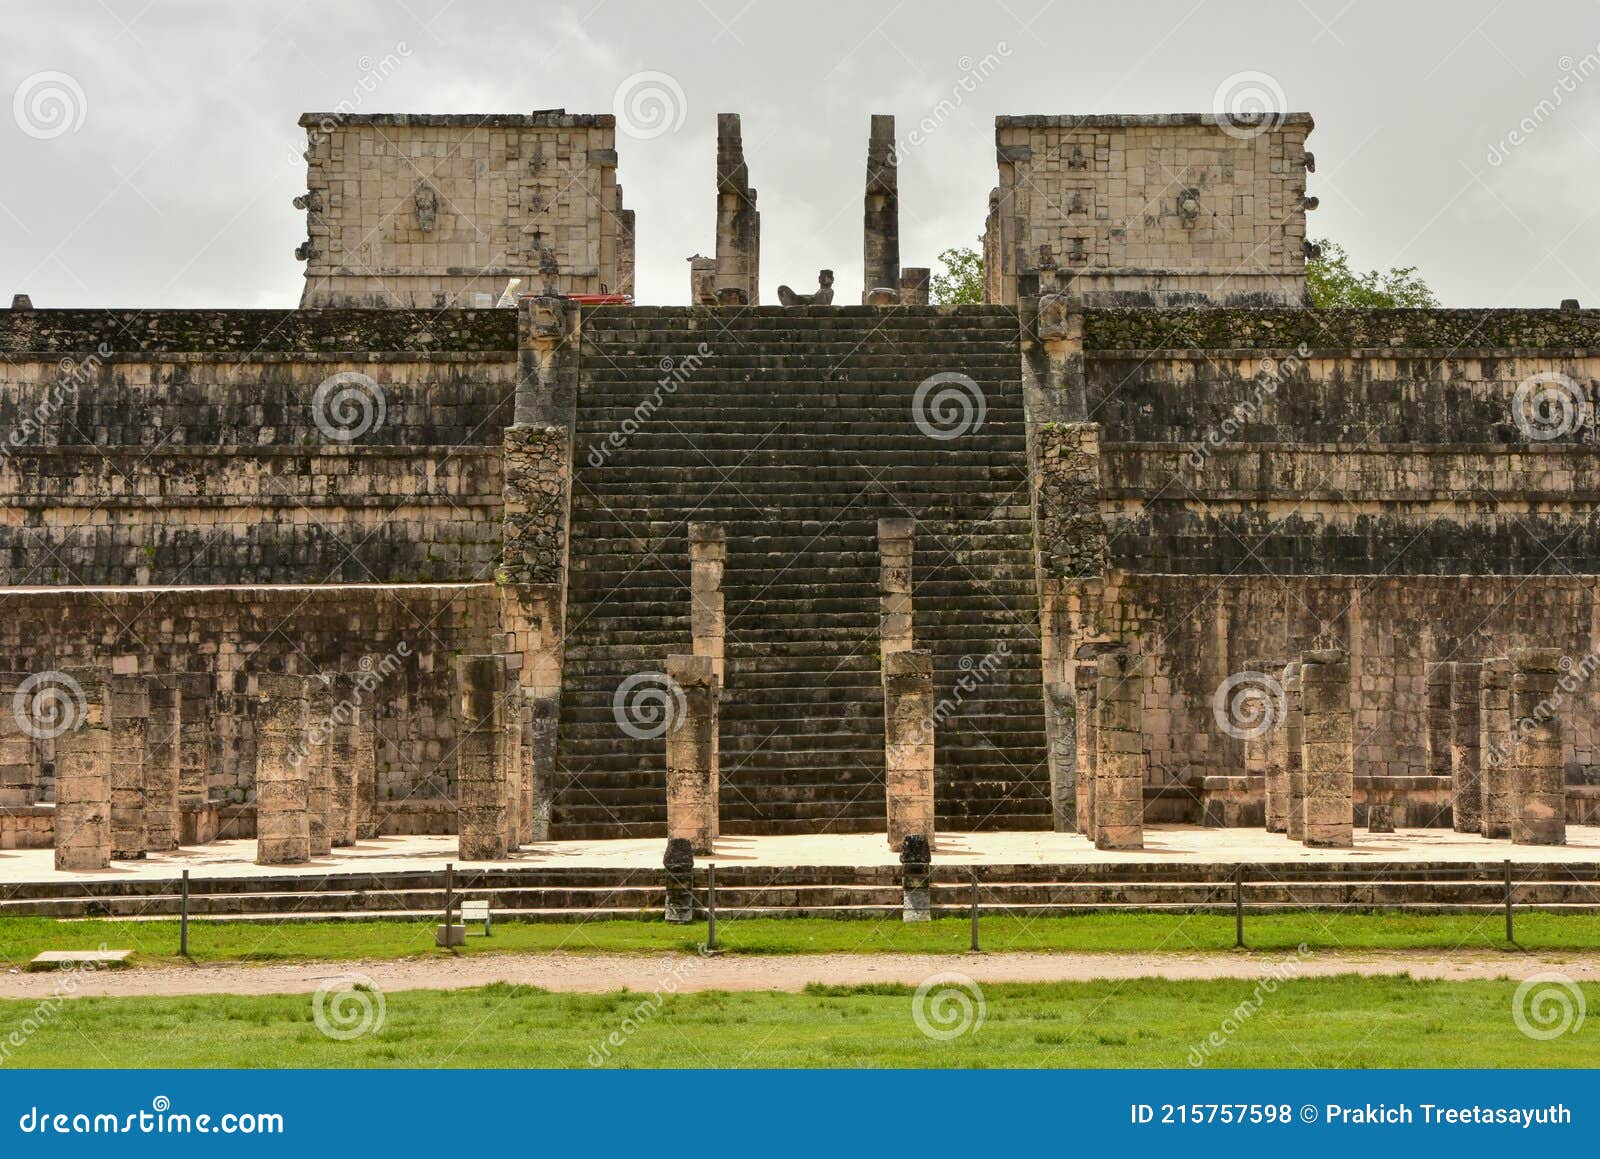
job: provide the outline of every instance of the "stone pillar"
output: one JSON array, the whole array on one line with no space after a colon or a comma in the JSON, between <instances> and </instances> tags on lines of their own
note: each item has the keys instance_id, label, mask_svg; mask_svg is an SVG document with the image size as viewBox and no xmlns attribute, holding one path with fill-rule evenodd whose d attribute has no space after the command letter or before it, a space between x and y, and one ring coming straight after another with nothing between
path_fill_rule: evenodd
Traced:
<instances>
[{"instance_id":1,"label":"stone pillar","mask_svg":"<svg viewBox=\"0 0 1600 1159\"><path fill-rule=\"evenodd\" d=\"M210 781L218 747L216 723L217 701L217 678L211 673L184 673L178 677L181 721L180 740L180 805L196 806L210 799Z\"/></svg>"},{"instance_id":2,"label":"stone pillar","mask_svg":"<svg viewBox=\"0 0 1600 1159\"><path fill-rule=\"evenodd\" d=\"M689 304L697 306L714 306L716 302L716 259L697 254L689 257L691 291Z\"/></svg>"},{"instance_id":3,"label":"stone pillar","mask_svg":"<svg viewBox=\"0 0 1600 1159\"><path fill-rule=\"evenodd\" d=\"M1043 687L1051 794L1053 831L1064 833L1079 832L1078 804L1081 773L1077 763L1079 747L1076 703L1073 686L1063 681L1049 681Z\"/></svg>"},{"instance_id":4,"label":"stone pillar","mask_svg":"<svg viewBox=\"0 0 1600 1159\"><path fill-rule=\"evenodd\" d=\"M521 690L517 677L521 657L506 655L502 659L504 681L501 711L503 733L501 755L505 804L506 839L508 852L515 852L520 846L522 838L521 808L524 759L522 747Z\"/></svg>"},{"instance_id":5,"label":"stone pillar","mask_svg":"<svg viewBox=\"0 0 1600 1159\"><path fill-rule=\"evenodd\" d=\"M359 721L360 690L351 677L341 674L332 678L333 705L330 716L331 795L330 840L333 847L349 847L356 841L356 782L357 770L356 745Z\"/></svg>"},{"instance_id":6,"label":"stone pillar","mask_svg":"<svg viewBox=\"0 0 1600 1159\"><path fill-rule=\"evenodd\" d=\"M719 688L725 686L725 619L722 586L727 555L725 529L720 525L695 522L688 526L690 571L692 652L694 656L711 658Z\"/></svg>"},{"instance_id":7,"label":"stone pillar","mask_svg":"<svg viewBox=\"0 0 1600 1159\"><path fill-rule=\"evenodd\" d=\"M1291 840L1305 841L1305 797L1306 787L1303 757L1303 702L1301 678L1302 668L1300 661L1292 661L1284 667L1283 686L1285 690L1284 730L1285 782L1287 789L1287 812L1285 833Z\"/></svg>"},{"instance_id":8,"label":"stone pillar","mask_svg":"<svg viewBox=\"0 0 1600 1159\"><path fill-rule=\"evenodd\" d=\"M349 674L345 678L350 691L351 715L349 726L351 754L352 813L351 828L354 841L369 840L378 837L377 796L377 704L370 694L376 686L376 679L367 671Z\"/></svg>"},{"instance_id":9,"label":"stone pillar","mask_svg":"<svg viewBox=\"0 0 1600 1159\"><path fill-rule=\"evenodd\" d=\"M927 306L930 302L931 270L926 267L906 267L901 269L899 289L900 304L910 306Z\"/></svg>"},{"instance_id":10,"label":"stone pillar","mask_svg":"<svg viewBox=\"0 0 1600 1159\"><path fill-rule=\"evenodd\" d=\"M1098 667L1094 661L1080 658L1075 666L1074 683L1077 728L1076 745L1076 831L1093 839L1095 834L1096 800L1096 739Z\"/></svg>"},{"instance_id":11,"label":"stone pillar","mask_svg":"<svg viewBox=\"0 0 1600 1159\"><path fill-rule=\"evenodd\" d=\"M1287 749L1287 708L1288 694L1281 681L1283 666L1267 660L1252 661L1252 670L1274 675L1273 680L1283 690L1282 701L1276 706L1270 726L1259 738L1263 780L1265 829L1272 833L1286 833L1288 828L1289 800Z\"/></svg>"},{"instance_id":12,"label":"stone pillar","mask_svg":"<svg viewBox=\"0 0 1600 1159\"><path fill-rule=\"evenodd\" d=\"M903 905L902 916L904 922L923 922L931 920L931 842L920 833L907 833L901 849Z\"/></svg>"},{"instance_id":13,"label":"stone pillar","mask_svg":"<svg viewBox=\"0 0 1600 1159\"><path fill-rule=\"evenodd\" d=\"M150 713L147 679L136 674L114 674L111 678L112 781L111 792L112 857L119 860L143 859L146 852L144 761Z\"/></svg>"},{"instance_id":14,"label":"stone pillar","mask_svg":"<svg viewBox=\"0 0 1600 1159\"><path fill-rule=\"evenodd\" d=\"M1479 722L1480 730L1479 756L1483 798L1481 831L1486 838L1503 839L1511 837L1517 798L1515 771L1512 761L1511 660L1507 657L1494 657L1483 660L1480 676Z\"/></svg>"},{"instance_id":15,"label":"stone pillar","mask_svg":"<svg viewBox=\"0 0 1600 1159\"><path fill-rule=\"evenodd\" d=\"M1138 651L1119 641L1098 657L1096 750L1095 843L1098 849L1124 850L1143 849L1143 795L1146 766L1143 731L1143 688L1142 657Z\"/></svg>"},{"instance_id":16,"label":"stone pillar","mask_svg":"<svg viewBox=\"0 0 1600 1159\"><path fill-rule=\"evenodd\" d=\"M503 767L500 754L504 734L502 718L503 688L503 661L499 655L469 655L456 658L457 690L458 823L459 857L463 860L497 860L507 856Z\"/></svg>"},{"instance_id":17,"label":"stone pillar","mask_svg":"<svg viewBox=\"0 0 1600 1159\"><path fill-rule=\"evenodd\" d=\"M683 695L672 707L672 716L666 732L666 785L668 837L688 839L694 853L711 854L718 833L715 800L719 790L717 762L718 684L712 657L696 655L670 655L667 660L667 674Z\"/></svg>"},{"instance_id":18,"label":"stone pillar","mask_svg":"<svg viewBox=\"0 0 1600 1159\"><path fill-rule=\"evenodd\" d=\"M1302 706L1302 758L1305 793L1304 841L1310 847L1353 847L1354 749L1354 720L1350 705L1350 674L1347 654L1341 649L1321 649L1303 654L1300 675Z\"/></svg>"},{"instance_id":19,"label":"stone pillar","mask_svg":"<svg viewBox=\"0 0 1600 1159\"><path fill-rule=\"evenodd\" d=\"M887 653L883 658L882 676L884 695L887 831L890 848L899 851L910 834L924 837L930 850L935 845L935 807L934 796L935 748L932 652L924 650L911 649Z\"/></svg>"},{"instance_id":20,"label":"stone pillar","mask_svg":"<svg viewBox=\"0 0 1600 1159\"><path fill-rule=\"evenodd\" d=\"M530 698L530 736L533 807L531 842L549 841L555 783L556 740L559 717L559 699L552 694Z\"/></svg>"},{"instance_id":21,"label":"stone pillar","mask_svg":"<svg viewBox=\"0 0 1600 1159\"><path fill-rule=\"evenodd\" d=\"M1483 802L1484 796L1480 759L1480 704L1482 663L1458 660L1452 665L1451 684L1451 749L1453 830L1464 833L1482 833L1484 824Z\"/></svg>"},{"instance_id":22,"label":"stone pillar","mask_svg":"<svg viewBox=\"0 0 1600 1159\"><path fill-rule=\"evenodd\" d=\"M55 727L65 724L69 726L53 738L56 768L54 861L56 870L85 871L109 869L112 856L113 717L108 675L97 670L73 669L59 687L67 695L62 713L55 718ZM35 690L35 703L39 703L39 689Z\"/></svg>"},{"instance_id":23,"label":"stone pillar","mask_svg":"<svg viewBox=\"0 0 1600 1159\"><path fill-rule=\"evenodd\" d=\"M676 924L687 924L694 922L695 910L693 888L694 851L689 839L669 837L664 860L666 884L665 921Z\"/></svg>"},{"instance_id":24,"label":"stone pillar","mask_svg":"<svg viewBox=\"0 0 1600 1159\"><path fill-rule=\"evenodd\" d=\"M311 856L324 856L331 852L335 819L333 813L333 747L331 738L334 698L331 685L319 677L307 677L309 726L304 757L308 779L308 802L307 807L309 847Z\"/></svg>"},{"instance_id":25,"label":"stone pillar","mask_svg":"<svg viewBox=\"0 0 1600 1159\"><path fill-rule=\"evenodd\" d=\"M884 518L879 520L877 533L880 557L880 607L879 630L881 656L914 648L912 576L914 550L915 520L911 518Z\"/></svg>"},{"instance_id":26,"label":"stone pillar","mask_svg":"<svg viewBox=\"0 0 1600 1159\"><path fill-rule=\"evenodd\" d=\"M717 116L717 166L716 173L718 198L715 270L715 287L718 304L759 305L760 214L757 210L757 191L750 186L748 170L742 148L742 134L739 114L724 114Z\"/></svg>"},{"instance_id":27,"label":"stone pillar","mask_svg":"<svg viewBox=\"0 0 1600 1159\"><path fill-rule=\"evenodd\" d=\"M1557 650L1528 648L1515 651L1511 702L1513 718L1514 765L1516 804L1511 836L1515 844L1546 845L1565 845L1565 771L1563 766L1561 721L1552 707L1561 674L1561 655Z\"/></svg>"},{"instance_id":28,"label":"stone pillar","mask_svg":"<svg viewBox=\"0 0 1600 1159\"><path fill-rule=\"evenodd\" d=\"M546 838L536 836L536 807L533 740L531 728L532 708L526 691L519 688L516 700L507 707L515 715L520 753L519 795L517 805L518 829L518 846L525 845Z\"/></svg>"},{"instance_id":29,"label":"stone pillar","mask_svg":"<svg viewBox=\"0 0 1600 1159\"><path fill-rule=\"evenodd\" d=\"M1282 732L1282 704L1273 698L1272 686L1278 682L1270 674L1275 666L1270 660L1256 658L1245 660L1245 671L1261 674L1268 679L1248 685L1248 694L1254 698L1247 711L1259 714L1259 723L1245 730L1243 741L1243 766L1247 784L1252 792L1258 788L1262 795L1264 827L1272 833L1272 811L1284 812L1281 798L1282 777L1274 773L1274 751L1278 735ZM1248 720L1255 721L1257 716L1251 715Z\"/></svg>"},{"instance_id":30,"label":"stone pillar","mask_svg":"<svg viewBox=\"0 0 1600 1159\"><path fill-rule=\"evenodd\" d=\"M178 848L181 832L181 818L179 802L181 732L181 692L178 679L170 675L152 679L148 689L149 712L144 774L146 847L151 852L168 852Z\"/></svg>"},{"instance_id":31,"label":"stone pillar","mask_svg":"<svg viewBox=\"0 0 1600 1159\"><path fill-rule=\"evenodd\" d=\"M898 223L898 186L895 138L895 118L891 115L874 114L871 118L867 157L863 226L863 303L868 304L872 290L886 289L897 294L900 284L900 261Z\"/></svg>"},{"instance_id":32,"label":"stone pillar","mask_svg":"<svg viewBox=\"0 0 1600 1159\"><path fill-rule=\"evenodd\" d=\"M261 674L256 677L256 799L257 863L263 865L305 864L311 857L309 806L311 770L307 755L309 728L309 683L306 677L277 674Z\"/></svg>"},{"instance_id":33,"label":"stone pillar","mask_svg":"<svg viewBox=\"0 0 1600 1159\"><path fill-rule=\"evenodd\" d=\"M26 726L27 714L14 711L15 697L30 673L0 673L0 808L30 806L39 799L40 763L37 741Z\"/></svg>"},{"instance_id":34,"label":"stone pillar","mask_svg":"<svg viewBox=\"0 0 1600 1159\"><path fill-rule=\"evenodd\" d=\"M1429 662L1425 665L1425 730L1427 775L1448 778L1451 774L1451 734L1452 720L1451 665L1449 661Z\"/></svg>"}]
</instances>

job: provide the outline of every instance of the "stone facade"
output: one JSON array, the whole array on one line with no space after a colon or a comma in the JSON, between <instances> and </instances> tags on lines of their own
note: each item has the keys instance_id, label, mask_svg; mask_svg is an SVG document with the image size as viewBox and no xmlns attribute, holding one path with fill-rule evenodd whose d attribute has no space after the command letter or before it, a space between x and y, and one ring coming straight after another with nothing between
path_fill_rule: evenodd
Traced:
<instances>
[{"instance_id":1,"label":"stone facade","mask_svg":"<svg viewBox=\"0 0 1600 1159\"><path fill-rule=\"evenodd\" d=\"M469 116L306 114L299 119L307 134L307 189L295 202L306 211L308 239L296 255L307 264L302 307L493 307L514 279L524 292L607 294L632 292L634 220L622 204L613 115L572 115L554 110L529 114Z\"/></svg>"}]
</instances>

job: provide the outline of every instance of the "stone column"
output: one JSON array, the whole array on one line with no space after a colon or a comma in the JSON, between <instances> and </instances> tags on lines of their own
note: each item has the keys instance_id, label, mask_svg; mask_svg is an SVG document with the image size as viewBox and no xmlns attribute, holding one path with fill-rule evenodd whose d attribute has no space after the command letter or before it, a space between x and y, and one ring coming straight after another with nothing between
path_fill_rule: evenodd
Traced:
<instances>
[{"instance_id":1,"label":"stone column","mask_svg":"<svg viewBox=\"0 0 1600 1159\"><path fill-rule=\"evenodd\" d=\"M905 267L901 269L899 288L900 304L910 306L927 306L930 302L931 270L926 267Z\"/></svg>"},{"instance_id":2,"label":"stone column","mask_svg":"<svg viewBox=\"0 0 1600 1159\"><path fill-rule=\"evenodd\" d=\"M335 822L333 814L333 765L332 722L334 699L331 685L316 676L307 679L309 726L304 760L308 776L308 835L311 856L323 856L331 852Z\"/></svg>"},{"instance_id":3,"label":"stone column","mask_svg":"<svg viewBox=\"0 0 1600 1159\"><path fill-rule=\"evenodd\" d=\"M1353 757L1354 721L1350 705L1350 674L1347 654L1339 649L1321 649L1303 654L1300 677L1302 704L1302 758L1305 789L1304 841L1310 847L1353 847L1354 761Z\"/></svg>"},{"instance_id":4,"label":"stone column","mask_svg":"<svg viewBox=\"0 0 1600 1159\"><path fill-rule=\"evenodd\" d=\"M902 918L904 922L923 922L931 920L931 863L932 845L921 833L907 833L901 848L902 884L903 897Z\"/></svg>"},{"instance_id":5,"label":"stone column","mask_svg":"<svg viewBox=\"0 0 1600 1159\"><path fill-rule=\"evenodd\" d=\"M503 741L503 661L499 655L469 655L456 658L457 690L458 825L459 857L463 860L497 860L507 856L503 772L500 751Z\"/></svg>"},{"instance_id":6,"label":"stone column","mask_svg":"<svg viewBox=\"0 0 1600 1159\"><path fill-rule=\"evenodd\" d=\"M1303 700L1301 679L1302 667L1300 661L1292 661L1284 667L1285 711L1284 730L1285 783L1287 787L1287 812L1285 833L1291 840L1305 841L1305 797L1306 787L1303 757Z\"/></svg>"},{"instance_id":7,"label":"stone column","mask_svg":"<svg viewBox=\"0 0 1600 1159\"><path fill-rule=\"evenodd\" d=\"M181 719L180 742L180 805L199 805L210 799L210 781L217 751L216 713L217 709L217 678L211 673L184 673L178 677Z\"/></svg>"},{"instance_id":8,"label":"stone column","mask_svg":"<svg viewBox=\"0 0 1600 1159\"><path fill-rule=\"evenodd\" d=\"M722 589L727 553L725 530L721 525L698 522L688 526L691 591L691 627L693 655L711 658L719 688L725 686L725 628L724 599Z\"/></svg>"},{"instance_id":9,"label":"stone column","mask_svg":"<svg viewBox=\"0 0 1600 1159\"><path fill-rule=\"evenodd\" d=\"M1093 839L1095 834L1096 802L1096 740L1098 665L1093 661L1080 658L1076 663L1074 677L1077 728L1076 745L1076 831Z\"/></svg>"},{"instance_id":10,"label":"stone column","mask_svg":"<svg viewBox=\"0 0 1600 1159\"><path fill-rule=\"evenodd\" d=\"M1458 660L1452 665L1451 686L1451 749L1453 830L1464 833L1482 833L1484 824L1483 804L1484 794L1480 761L1480 704L1482 663Z\"/></svg>"},{"instance_id":11,"label":"stone column","mask_svg":"<svg viewBox=\"0 0 1600 1159\"><path fill-rule=\"evenodd\" d=\"M1125 643L1118 642L1098 657L1096 752L1095 842L1098 849L1124 850L1143 849L1143 795L1147 760L1144 749L1143 720L1144 685L1141 653Z\"/></svg>"},{"instance_id":12,"label":"stone column","mask_svg":"<svg viewBox=\"0 0 1600 1159\"><path fill-rule=\"evenodd\" d=\"M887 830L890 849L900 850L909 834L923 837L931 850L935 843L935 749L932 652L926 650L911 649L887 653L883 658L882 678L884 694Z\"/></svg>"},{"instance_id":13,"label":"stone column","mask_svg":"<svg viewBox=\"0 0 1600 1159\"><path fill-rule=\"evenodd\" d=\"M1560 653L1552 649L1527 648L1515 651L1512 699L1516 808L1512 828L1512 839L1515 844L1565 845L1565 771L1563 766L1561 722L1552 705L1560 677Z\"/></svg>"},{"instance_id":14,"label":"stone column","mask_svg":"<svg viewBox=\"0 0 1600 1159\"><path fill-rule=\"evenodd\" d=\"M669 838L664 859L666 884L665 921L676 924L687 924L694 922L695 910L693 886L694 853L691 842L685 838Z\"/></svg>"},{"instance_id":15,"label":"stone column","mask_svg":"<svg viewBox=\"0 0 1600 1159\"><path fill-rule=\"evenodd\" d=\"M351 796L347 830L351 843L376 838L378 834L376 778L377 768L377 704L372 695L378 680L370 671L362 670L341 675L337 682L342 697L341 724L345 731L349 757L348 790Z\"/></svg>"},{"instance_id":16,"label":"stone column","mask_svg":"<svg viewBox=\"0 0 1600 1159\"><path fill-rule=\"evenodd\" d=\"M357 770L356 747L359 718L360 691L351 676L341 674L333 677L331 684L333 703L330 716L331 801L330 822L330 839L332 847L349 847L356 841L356 778Z\"/></svg>"},{"instance_id":17,"label":"stone column","mask_svg":"<svg viewBox=\"0 0 1600 1159\"><path fill-rule=\"evenodd\" d=\"M556 696L542 695L530 698L530 739L533 806L531 842L544 842L550 839L555 781L557 727L559 719L559 701Z\"/></svg>"},{"instance_id":18,"label":"stone column","mask_svg":"<svg viewBox=\"0 0 1600 1159\"><path fill-rule=\"evenodd\" d=\"M311 859L309 804L311 769L306 755L310 725L308 681L306 677L268 673L256 676L256 799L257 863L263 865L303 864Z\"/></svg>"},{"instance_id":19,"label":"stone column","mask_svg":"<svg viewBox=\"0 0 1600 1159\"><path fill-rule=\"evenodd\" d=\"M900 283L900 260L898 226L898 185L895 140L895 120L893 116L874 114L871 119L866 172L863 226L863 303L867 304L873 290L886 289L898 295Z\"/></svg>"},{"instance_id":20,"label":"stone column","mask_svg":"<svg viewBox=\"0 0 1600 1159\"><path fill-rule=\"evenodd\" d=\"M911 518L884 518L879 520L877 533L880 558L880 654L885 655L914 648L912 576L914 549L915 520Z\"/></svg>"},{"instance_id":21,"label":"stone column","mask_svg":"<svg viewBox=\"0 0 1600 1159\"><path fill-rule=\"evenodd\" d=\"M518 845L525 845L544 838L536 838L536 808L533 737L530 725L532 716L531 702L525 690L519 689L516 701L508 706L508 711L515 713L520 753L519 799L517 805L518 827Z\"/></svg>"},{"instance_id":22,"label":"stone column","mask_svg":"<svg viewBox=\"0 0 1600 1159\"><path fill-rule=\"evenodd\" d=\"M168 852L178 848L181 831L179 800L181 733L181 693L178 680L170 675L152 679L148 689L149 716L145 757L145 801L146 847L150 852Z\"/></svg>"},{"instance_id":23,"label":"stone column","mask_svg":"<svg viewBox=\"0 0 1600 1159\"><path fill-rule=\"evenodd\" d=\"M1289 808L1289 796L1287 749L1287 727L1288 693L1280 678L1284 667L1271 661L1256 661L1254 670L1277 675L1272 677L1283 691L1282 700L1276 707L1271 725L1261 736L1264 789L1264 817L1266 831L1273 833L1286 833L1288 828Z\"/></svg>"},{"instance_id":24,"label":"stone column","mask_svg":"<svg viewBox=\"0 0 1600 1159\"><path fill-rule=\"evenodd\" d=\"M1451 776L1451 738L1452 720L1451 665L1449 661L1429 662L1425 665L1425 730L1427 770L1429 776L1446 777Z\"/></svg>"},{"instance_id":25,"label":"stone column","mask_svg":"<svg viewBox=\"0 0 1600 1159\"><path fill-rule=\"evenodd\" d=\"M113 858L118 860L143 859L146 852L144 761L150 714L147 679L135 674L113 674L110 685L112 728L112 784L111 815Z\"/></svg>"},{"instance_id":26,"label":"stone column","mask_svg":"<svg viewBox=\"0 0 1600 1159\"><path fill-rule=\"evenodd\" d=\"M719 304L758 305L759 299L760 214L757 210L757 191L750 186L748 170L742 148L742 132L739 114L718 114L716 173L718 199L715 268L715 289Z\"/></svg>"},{"instance_id":27,"label":"stone column","mask_svg":"<svg viewBox=\"0 0 1600 1159\"><path fill-rule=\"evenodd\" d=\"M718 833L714 799L719 789L717 764L718 686L712 657L696 655L670 655L667 660L667 674L681 692L682 699L675 702L666 734L666 785L668 837L688 839L693 853L711 853Z\"/></svg>"},{"instance_id":28,"label":"stone column","mask_svg":"<svg viewBox=\"0 0 1600 1159\"><path fill-rule=\"evenodd\" d=\"M1270 832L1274 831L1272 823L1274 809L1283 814L1282 775L1274 773L1274 751L1277 737L1282 731L1282 703L1273 698L1272 685L1278 683L1270 674L1275 666L1270 660L1256 658L1245 660L1245 671L1262 674L1268 679L1249 685L1249 694L1255 698L1248 711L1259 714L1259 722L1246 729L1243 741L1243 766L1247 784L1252 790L1259 785L1262 796L1264 827ZM1255 721L1257 716L1251 715L1248 720Z\"/></svg>"},{"instance_id":29,"label":"stone column","mask_svg":"<svg viewBox=\"0 0 1600 1159\"><path fill-rule=\"evenodd\" d=\"M1517 798L1515 771L1512 761L1511 660L1507 657L1494 657L1483 660L1480 676L1479 721L1480 733L1479 756L1483 798L1481 831L1486 838L1501 839L1511 837Z\"/></svg>"},{"instance_id":30,"label":"stone column","mask_svg":"<svg viewBox=\"0 0 1600 1159\"><path fill-rule=\"evenodd\" d=\"M504 655L502 659L504 687L501 710L503 735L501 754L505 803L506 840L508 852L514 852L520 847L523 827L521 821L522 787L524 762L522 746L521 689L516 675L520 667L520 656Z\"/></svg>"},{"instance_id":31,"label":"stone column","mask_svg":"<svg viewBox=\"0 0 1600 1159\"><path fill-rule=\"evenodd\" d=\"M38 743L25 726L27 714L14 711L15 697L30 673L0 673L0 807L24 807L32 805L39 799L40 765Z\"/></svg>"},{"instance_id":32,"label":"stone column","mask_svg":"<svg viewBox=\"0 0 1600 1159\"><path fill-rule=\"evenodd\" d=\"M1052 681L1044 683L1043 694L1047 728L1046 733L1049 748L1047 753L1050 777L1053 831L1064 833L1079 832L1078 808L1079 788L1082 778L1077 762L1079 746L1076 704L1073 686L1063 681Z\"/></svg>"},{"instance_id":33,"label":"stone column","mask_svg":"<svg viewBox=\"0 0 1600 1159\"><path fill-rule=\"evenodd\" d=\"M53 738L56 767L54 861L56 870L81 871L109 869L112 856L113 717L108 675L97 670L72 669L59 686L64 706L52 729L66 723L67 729ZM40 690L35 689L35 703L39 703Z\"/></svg>"}]
</instances>

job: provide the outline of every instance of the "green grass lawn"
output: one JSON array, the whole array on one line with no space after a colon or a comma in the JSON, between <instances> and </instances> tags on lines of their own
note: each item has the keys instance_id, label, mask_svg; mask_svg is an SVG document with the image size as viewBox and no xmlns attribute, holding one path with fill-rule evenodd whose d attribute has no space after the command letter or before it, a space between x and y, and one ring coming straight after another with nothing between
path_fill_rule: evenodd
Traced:
<instances>
[{"instance_id":1,"label":"green grass lawn","mask_svg":"<svg viewBox=\"0 0 1600 1159\"><path fill-rule=\"evenodd\" d=\"M1252 981L996 984L983 987L981 1024L945 1042L920 1033L913 1016L914 990L904 986L815 987L801 994L745 993L572 995L506 985L449 993L418 991L386 995L382 1025L356 1039L332 1041L316 1027L311 996L75 999L59 1004L35 1033L1 1060L5 1066L288 1067L847 1067L860 1066L1091 1067L1187 1067L1199 1056L1190 1052L1216 1034L1203 1065L1226 1067L1594 1067L1600 1064L1600 1018L1551 1041L1534 1041L1518 1032L1512 1017L1513 982L1419 982L1406 977L1342 977L1286 981L1264 995ZM0 1031L8 1032L38 1010L38 1002L0 1001ZM1587 988L1588 1005L1600 1008L1600 987Z\"/></svg>"},{"instance_id":2,"label":"green grass lawn","mask_svg":"<svg viewBox=\"0 0 1600 1159\"><path fill-rule=\"evenodd\" d=\"M1246 917L1247 945L1256 950L1291 949L1303 943L1314 949L1467 949L1501 951L1600 951L1600 916L1528 912L1517 915L1517 945L1507 945L1501 916L1433 916L1388 913L1306 912ZM194 923L190 927L190 956L197 961L267 961L377 959L433 954L433 924L408 922ZM1070 917L1019 918L995 916L982 919L981 943L986 951L1156 951L1231 950L1235 942L1232 916L1146 913L1109 913ZM963 953L968 945L968 922L954 917L920 925L889 921L780 918L720 922L718 943L727 951L748 954L914 951ZM705 940L705 925L670 926L663 922L609 921L565 924L499 923L492 938L470 937L464 953L508 951L645 952L694 949ZM135 949L142 964L177 963L177 922L62 921L48 918L0 918L0 962L24 962L42 950L107 947Z\"/></svg>"}]
</instances>

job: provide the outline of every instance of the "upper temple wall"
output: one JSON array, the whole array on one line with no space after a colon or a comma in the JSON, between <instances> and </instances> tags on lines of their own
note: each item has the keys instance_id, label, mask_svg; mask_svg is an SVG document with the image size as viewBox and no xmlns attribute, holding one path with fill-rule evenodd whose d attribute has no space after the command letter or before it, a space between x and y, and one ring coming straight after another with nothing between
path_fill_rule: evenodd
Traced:
<instances>
[{"instance_id":1,"label":"upper temple wall","mask_svg":"<svg viewBox=\"0 0 1600 1159\"><path fill-rule=\"evenodd\" d=\"M1009 304L1033 292L1064 292L1091 305L1183 306L1197 304L1300 306L1305 304L1306 173L1312 162L1304 147L1313 122L1307 113L1275 115L1262 122L1229 121L1202 114L1143 116L1017 116L996 118L999 181L985 234L986 300Z\"/></svg>"},{"instance_id":2,"label":"upper temple wall","mask_svg":"<svg viewBox=\"0 0 1600 1159\"><path fill-rule=\"evenodd\" d=\"M302 307L466 307L495 305L511 279L522 279L522 292L633 293L633 214L624 208L617 176L614 116L552 112L519 115L352 115L310 112L299 119L308 136L306 193L295 202L307 212L308 240L297 254L307 263Z\"/></svg>"}]
</instances>

